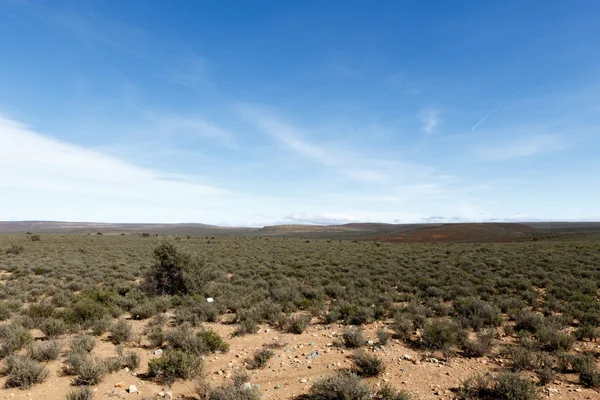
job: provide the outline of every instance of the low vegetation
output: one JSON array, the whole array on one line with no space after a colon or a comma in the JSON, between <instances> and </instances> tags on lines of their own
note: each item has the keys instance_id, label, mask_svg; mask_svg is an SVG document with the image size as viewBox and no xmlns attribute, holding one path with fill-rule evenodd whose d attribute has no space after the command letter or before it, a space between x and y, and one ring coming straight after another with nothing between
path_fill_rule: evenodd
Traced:
<instances>
[{"instance_id":1,"label":"low vegetation","mask_svg":"<svg viewBox=\"0 0 600 400\"><path fill-rule=\"evenodd\" d=\"M398 343L445 360L451 357L479 358L497 354L507 360L499 374L475 376L461 385L460 392L463 399L533 399L540 389L567 374L585 388L600 388L600 374L594 365L598 355L589 344L600 337L599 265L600 243L595 240L552 240L503 244L397 244L366 241L297 239L269 237L157 238L152 235L43 235L39 240L30 235L0 235L0 339L0 358L5 365L6 386L27 388L47 378L47 363L57 363L77 387L70 398L87 398L88 386L95 386L108 374L125 367L140 372L141 348L164 351L148 363L149 377L165 384L178 379L192 379L202 375L202 357L229 351L228 338L219 336L207 323L235 324L234 336L254 334L265 328L302 335L315 324L340 324L332 344L354 350L352 373L333 375L316 382L306 396L322 399L346 398L407 399L409 394L387 387L374 391L361 377L381 376L385 369L382 352ZM212 399L238 398L240 388L249 387L236 381L208 391ZM280 349L265 347L248 359L248 368L263 368ZM123 348L117 357L97 358L96 344L108 341ZM375 334L364 326L376 320L378 329Z\"/></svg>"}]
</instances>

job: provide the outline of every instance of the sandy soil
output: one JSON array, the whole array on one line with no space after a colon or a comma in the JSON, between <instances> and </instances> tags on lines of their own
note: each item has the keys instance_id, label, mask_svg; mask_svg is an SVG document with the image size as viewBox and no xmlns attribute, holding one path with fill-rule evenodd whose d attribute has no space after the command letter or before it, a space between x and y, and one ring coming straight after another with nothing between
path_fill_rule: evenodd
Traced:
<instances>
[{"instance_id":1,"label":"sandy soil","mask_svg":"<svg viewBox=\"0 0 600 400\"><path fill-rule=\"evenodd\" d=\"M306 392L315 380L351 366L351 351L334 345L337 336L344 328L339 325L312 325L302 335L287 334L263 325L259 334L230 338L236 326L220 324L205 324L227 339L231 347L228 353L208 355L205 360L206 376L211 385L218 386L227 380L236 369L245 369L244 362L255 350L269 343L279 342L286 345L274 350L276 354L262 370L250 371L252 384L259 385L264 399L289 399ZM446 363L428 358L392 339L382 350L377 346L370 346L368 351L374 351L385 360L387 370L382 377L367 380L374 388L386 381L395 387L406 389L420 399L451 399L455 397L451 389L457 387L461 381L479 372L500 370L504 360L493 357L474 359L454 358ZM122 370L106 376L95 389L95 399L110 399L157 398L158 393L165 390L172 390L175 398L194 398L193 383L179 381L169 388L165 388L151 381L142 379L134 373ZM64 399L71 388L72 377L62 374L62 358L47 364L51 374L47 381L28 390L10 389L0 389L0 399ZM544 396L556 399L599 399L600 394L590 389L583 389L576 383L576 375L562 376L543 390ZM104 337L97 344L92 354L101 357L117 356L115 346ZM130 347L141 356L141 366L137 373L141 375L145 372L148 360L155 357L153 349L145 348L142 340L141 347ZM367 337L375 341L375 331L380 324L371 324L366 330ZM133 321L135 333L141 333L145 325L144 321ZM135 385L140 393L130 394L126 391L130 385ZM0 379L2 387L6 378Z\"/></svg>"}]
</instances>

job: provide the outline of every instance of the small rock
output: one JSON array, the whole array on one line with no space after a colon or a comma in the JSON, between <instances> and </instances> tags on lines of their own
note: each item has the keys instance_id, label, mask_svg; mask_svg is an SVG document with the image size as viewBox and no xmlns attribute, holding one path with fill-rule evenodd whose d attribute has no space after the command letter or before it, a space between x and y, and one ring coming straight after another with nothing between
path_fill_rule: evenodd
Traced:
<instances>
[{"instance_id":1,"label":"small rock","mask_svg":"<svg viewBox=\"0 0 600 400\"><path fill-rule=\"evenodd\" d=\"M128 391L130 393L137 393L138 391L137 387L134 385L130 385Z\"/></svg>"},{"instance_id":2,"label":"small rock","mask_svg":"<svg viewBox=\"0 0 600 400\"><path fill-rule=\"evenodd\" d=\"M162 349L158 349L154 351L154 355L159 356L163 354L163 350Z\"/></svg>"},{"instance_id":3,"label":"small rock","mask_svg":"<svg viewBox=\"0 0 600 400\"><path fill-rule=\"evenodd\" d=\"M303 383L307 383L307 379L305 378L303 378L298 382Z\"/></svg>"}]
</instances>

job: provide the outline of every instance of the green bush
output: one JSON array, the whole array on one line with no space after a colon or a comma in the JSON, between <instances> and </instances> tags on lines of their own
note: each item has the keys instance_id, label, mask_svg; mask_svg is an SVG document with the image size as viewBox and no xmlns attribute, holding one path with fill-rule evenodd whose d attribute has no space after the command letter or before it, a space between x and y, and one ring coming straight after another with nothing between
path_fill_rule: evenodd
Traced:
<instances>
[{"instance_id":1,"label":"green bush","mask_svg":"<svg viewBox=\"0 0 600 400\"><path fill-rule=\"evenodd\" d=\"M203 379L196 384L195 390L201 400L258 400L261 398L260 393L256 387L249 387L245 384L250 380L247 375L236 373L232 378L231 382L219 387L211 389Z\"/></svg>"},{"instance_id":2,"label":"green bush","mask_svg":"<svg viewBox=\"0 0 600 400\"><path fill-rule=\"evenodd\" d=\"M189 325L182 325L170 331L167 335L167 339L172 348L183 350L183 351L197 355L201 355L207 353L208 351L207 345L203 337L195 334L194 333Z\"/></svg>"},{"instance_id":3,"label":"green bush","mask_svg":"<svg viewBox=\"0 0 600 400\"><path fill-rule=\"evenodd\" d=\"M51 339L56 338L69 332L69 327L63 320L56 318L45 318L41 323L38 328L43 332L46 337Z\"/></svg>"},{"instance_id":4,"label":"green bush","mask_svg":"<svg viewBox=\"0 0 600 400\"><path fill-rule=\"evenodd\" d=\"M488 326L495 327L501 325L502 319L499 309L494 305L475 297L460 297L455 300L453 304L453 308L462 323L466 326L471 327L476 330L479 330L484 327Z\"/></svg>"},{"instance_id":5,"label":"green bush","mask_svg":"<svg viewBox=\"0 0 600 400\"><path fill-rule=\"evenodd\" d=\"M413 397L407 391L401 390L397 390L392 387L387 383L384 383L379 389L376 393L374 397L375 400L411 400Z\"/></svg>"},{"instance_id":6,"label":"green bush","mask_svg":"<svg viewBox=\"0 0 600 400\"><path fill-rule=\"evenodd\" d=\"M346 329L342 333L342 337L345 347L350 348L358 348L366 344L366 340L363 333L362 329L358 327L351 327Z\"/></svg>"},{"instance_id":7,"label":"green bush","mask_svg":"<svg viewBox=\"0 0 600 400\"><path fill-rule=\"evenodd\" d=\"M252 359L248 360L247 367L249 369L259 369L264 368L269 360L273 357L275 353L271 350L264 348L266 349L257 349L254 353Z\"/></svg>"},{"instance_id":8,"label":"green bush","mask_svg":"<svg viewBox=\"0 0 600 400\"><path fill-rule=\"evenodd\" d=\"M376 336L378 340L378 344L383 346L387 344L391 338L392 334L386 330L382 328L378 328L376 332Z\"/></svg>"},{"instance_id":9,"label":"green bush","mask_svg":"<svg viewBox=\"0 0 600 400\"><path fill-rule=\"evenodd\" d=\"M468 339L464 341L462 347L463 347L464 355L467 357L482 357L488 354L492 350L493 346L494 333L492 330L487 332L479 332L476 340L472 340Z\"/></svg>"},{"instance_id":10,"label":"green bush","mask_svg":"<svg viewBox=\"0 0 600 400\"><path fill-rule=\"evenodd\" d=\"M147 335L147 337L152 347L162 347L166 339L166 335L162 327L160 326L155 326L151 327Z\"/></svg>"},{"instance_id":11,"label":"green bush","mask_svg":"<svg viewBox=\"0 0 600 400\"><path fill-rule=\"evenodd\" d=\"M76 337L71 340L70 347L72 352L86 352L88 353L92 351L96 344L96 340L94 337L86 335L81 335Z\"/></svg>"},{"instance_id":12,"label":"green bush","mask_svg":"<svg viewBox=\"0 0 600 400\"><path fill-rule=\"evenodd\" d=\"M13 244L7 249L5 250L6 254L10 254L17 255L21 253L24 249L25 248L21 245Z\"/></svg>"},{"instance_id":13,"label":"green bush","mask_svg":"<svg viewBox=\"0 0 600 400\"><path fill-rule=\"evenodd\" d=\"M435 319L426 324L421 333L421 340L425 348L433 350L440 350L447 351L458 342L459 338L458 331L458 327L453 322L441 319Z\"/></svg>"},{"instance_id":14,"label":"green bush","mask_svg":"<svg viewBox=\"0 0 600 400\"><path fill-rule=\"evenodd\" d=\"M111 330L111 341L115 344L120 344L130 339L132 335L132 330L131 323L124 319L120 319L112 325Z\"/></svg>"},{"instance_id":15,"label":"green bush","mask_svg":"<svg viewBox=\"0 0 600 400\"><path fill-rule=\"evenodd\" d=\"M37 361L47 361L56 360L60 354L62 347L62 343L58 341L54 340L49 341L33 343L28 348L29 356L33 359Z\"/></svg>"},{"instance_id":16,"label":"green bush","mask_svg":"<svg viewBox=\"0 0 600 400\"><path fill-rule=\"evenodd\" d=\"M6 359L6 366L5 373L7 377L5 383L5 388L16 388L25 389L29 388L35 384L41 383L48 377L49 373L44 365L31 359L25 357L12 355Z\"/></svg>"},{"instance_id":17,"label":"green bush","mask_svg":"<svg viewBox=\"0 0 600 400\"><path fill-rule=\"evenodd\" d=\"M523 371L527 370L531 371L535 370L536 365L537 361L537 356L535 352L531 349L527 347L523 346L514 346L509 349L509 353L511 362L511 367L513 371Z\"/></svg>"},{"instance_id":18,"label":"green bush","mask_svg":"<svg viewBox=\"0 0 600 400\"><path fill-rule=\"evenodd\" d=\"M393 323L392 328L397 338L404 340L409 339L413 332L415 328L413 320L409 318L407 314L401 313L397 313L394 318L394 322Z\"/></svg>"},{"instance_id":19,"label":"green bush","mask_svg":"<svg viewBox=\"0 0 600 400\"><path fill-rule=\"evenodd\" d=\"M79 386L90 386L97 385L101 381L103 377L107 372L104 363L98 361L88 356L87 358L78 368L77 374L73 382L74 385Z\"/></svg>"},{"instance_id":20,"label":"green bush","mask_svg":"<svg viewBox=\"0 0 600 400\"><path fill-rule=\"evenodd\" d=\"M539 346L541 350L553 352L558 351L565 351L569 350L572 346L574 342L574 338L570 334L561 332L553 328L549 327L543 327L538 330L537 335Z\"/></svg>"},{"instance_id":21,"label":"green bush","mask_svg":"<svg viewBox=\"0 0 600 400\"><path fill-rule=\"evenodd\" d=\"M121 358L119 357L109 357L105 359L104 358L103 363L105 368L108 373L113 373L119 371L123 366L123 362Z\"/></svg>"},{"instance_id":22,"label":"green bush","mask_svg":"<svg viewBox=\"0 0 600 400\"><path fill-rule=\"evenodd\" d=\"M11 324L9 325L0 325L0 339L2 339L2 343L0 345L0 358L6 357L21 349L34 340L29 332L29 331L15 324Z\"/></svg>"},{"instance_id":23,"label":"green bush","mask_svg":"<svg viewBox=\"0 0 600 400\"><path fill-rule=\"evenodd\" d=\"M535 386L532 381L515 373L505 372L494 376L489 374L481 374L470 378L461 384L458 391L458 398L464 400L537 400L539 397Z\"/></svg>"},{"instance_id":24,"label":"green bush","mask_svg":"<svg viewBox=\"0 0 600 400\"><path fill-rule=\"evenodd\" d=\"M86 386L87 387L83 387L77 388L67 393L66 400L92 400L94 396L94 392L91 388Z\"/></svg>"},{"instance_id":25,"label":"green bush","mask_svg":"<svg viewBox=\"0 0 600 400\"><path fill-rule=\"evenodd\" d=\"M258 332L259 331L259 327L256 321L252 319L249 319L241 321L234 333L234 335L239 336L245 335L248 334L254 334Z\"/></svg>"},{"instance_id":26,"label":"green bush","mask_svg":"<svg viewBox=\"0 0 600 400\"><path fill-rule=\"evenodd\" d=\"M579 373L579 381L583 387L590 388L596 388L600 387L600 372L595 368L590 368L586 370Z\"/></svg>"},{"instance_id":27,"label":"green bush","mask_svg":"<svg viewBox=\"0 0 600 400\"><path fill-rule=\"evenodd\" d=\"M308 394L299 398L310 400L366 400L371 399L373 392L370 386L364 383L361 378L354 374L343 372L332 376L320 379L313 384L309 390Z\"/></svg>"},{"instance_id":28,"label":"green bush","mask_svg":"<svg viewBox=\"0 0 600 400\"><path fill-rule=\"evenodd\" d=\"M136 353L132 351L123 354L122 358L122 362L124 366L129 368L132 370L134 370L138 368L140 364L140 356Z\"/></svg>"},{"instance_id":29,"label":"green bush","mask_svg":"<svg viewBox=\"0 0 600 400\"><path fill-rule=\"evenodd\" d=\"M199 332L195 335L205 343L206 351L210 352L214 352L218 351L223 352L227 352L229 349L229 344L224 341L223 338L211 329L201 328Z\"/></svg>"},{"instance_id":30,"label":"green bush","mask_svg":"<svg viewBox=\"0 0 600 400\"><path fill-rule=\"evenodd\" d=\"M535 333L544 325L544 320L542 316L530 311L525 310L520 312L516 317L516 321L515 330L520 331L525 330L530 332Z\"/></svg>"},{"instance_id":31,"label":"green bush","mask_svg":"<svg viewBox=\"0 0 600 400\"><path fill-rule=\"evenodd\" d=\"M381 375L386 369L385 365L382 359L381 359L375 355L366 353L362 350L358 350L352 357L354 365L354 372L358 375L362 377L373 377Z\"/></svg>"},{"instance_id":32,"label":"green bush","mask_svg":"<svg viewBox=\"0 0 600 400\"><path fill-rule=\"evenodd\" d=\"M295 315L297 316L290 317L288 321L288 332L296 334L302 334L309 325L312 318L308 315Z\"/></svg>"},{"instance_id":33,"label":"green bush","mask_svg":"<svg viewBox=\"0 0 600 400\"><path fill-rule=\"evenodd\" d=\"M202 358L199 355L187 353L180 350L166 350L160 358L153 359L148 362L148 375L162 382L167 383L173 382L176 378L187 379L191 379L201 374L203 366Z\"/></svg>"}]
</instances>

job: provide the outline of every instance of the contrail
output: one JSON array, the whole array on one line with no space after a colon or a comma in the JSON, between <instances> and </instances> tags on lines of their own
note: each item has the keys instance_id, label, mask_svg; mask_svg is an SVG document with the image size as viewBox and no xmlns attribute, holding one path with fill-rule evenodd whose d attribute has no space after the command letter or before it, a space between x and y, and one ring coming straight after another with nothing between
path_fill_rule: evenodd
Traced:
<instances>
[{"instance_id":1,"label":"contrail","mask_svg":"<svg viewBox=\"0 0 600 400\"><path fill-rule=\"evenodd\" d=\"M494 108L470 129L472 131L474 130L490 116L497 110L509 101L516 93L517 92L514 92L502 102Z\"/></svg>"}]
</instances>

